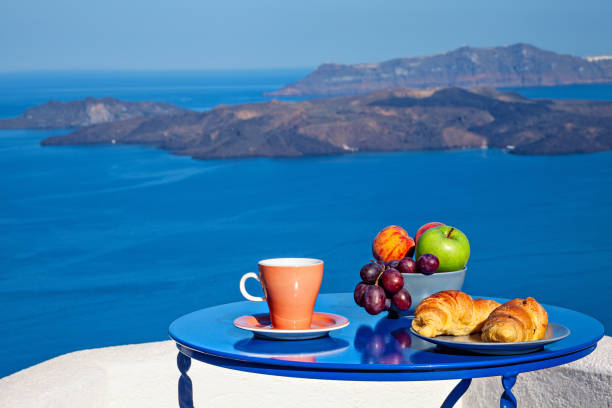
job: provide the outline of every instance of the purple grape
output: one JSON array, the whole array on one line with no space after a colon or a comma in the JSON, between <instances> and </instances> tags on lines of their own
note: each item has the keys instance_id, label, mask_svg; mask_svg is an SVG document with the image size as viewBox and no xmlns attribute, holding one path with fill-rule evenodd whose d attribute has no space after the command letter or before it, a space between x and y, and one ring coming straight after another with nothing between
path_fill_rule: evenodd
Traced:
<instances>
[{"instance_id":1,"label":"purple grape","mask_svg":"<svg viewBox=\"0 0 612 408\"><path fill-rule=\"evenodd\" d=\"M385 290L392 294L397 292L404 286L404 281L403 277L400 272L396 269L391 268L385 270L382 275L381 280L382 285Z\"/></svg>"},{"instance_id":2,"label":"purple grape","mask_svg":"<svg viewBox=\"0 0 612 408\"><path fill-rule=\"evenodd\" d=\"M434 273L438 270L439 264L439 260L435 255L431 254L424 254L419 257L417 261L417 265L419 272L425 275L430 275Z\"/></svg>"},{"instance_id":3,"label":"purple grape","mask_svg":"<svg viewBox=\"0 0 612 408\"><path fill-rule=\"evenodd\" d=\"M386 265L388 268L392 268L397 269L398 266L400 261L398 260L392 260L388 262L387 261Z\"/></svg>"},{"instance_id":4,"label":"purple grape","mask_svg":"<svg viewBox=\"0 0 612 408\"><path fill-rule=\"evenodd\" d=\"M389 311L391 307L392 303L391 299L387 297L385 300L385 306L383 310L385 311Z\"/></svg>"},{"instance_id":5,"label":"purple grape","mask_svg":"<svg viewBox=\"0 0 612 408\"><path fill-rule=\"evenodd\" d=\"M358 283L354 291L354 299L357 305L363 307L364 303L364 295L366 290L369 285L363 282L359 282L361 283Z\"/></svg>"},{"instance_id":6,"label":"purple grape","mask_svg":"<svg viewBox=\"0 0 612 408\"><path fill-rule=\"evenodd\" d=\"M368 263L361 268L360 275L363 281L367 283L374 284L376 280L382 271L382 266L377 263Z\"/></svg>"},{"instance_id":7,"label":"purple grape","mask_svg":"<svg viewBox=\"0 0 612 408\"><path fill-rule=\"evenodd\" d=\"M392 299L393 303L398 310L404 311L409 310L412 302L410 293L404 288L403 288L394 294Z\"/></svg>"},{"instance_id":8,"label":"purple grape","mask_svg":"<svg viewBox=\"0 0 612 408\"><path fill-rule=\"evenodd\" d=\"M417 265L415 261L411 258L405 258L400 261L397 269L402 273L417 273Z\"/></svg>"},{"instance_id":9,"label":"purple grape","mask_svg":"<svg viewBox=\"0 0 612 408\"><path fill-rule=\"evenodd\" d=\"M376 315L383 311L385 306L385 301L386 297L385 292L382 288L376 285L370 285L366 290L364 296L364 306L366 310L369 314Z\"/></svg>"}]
</instances>

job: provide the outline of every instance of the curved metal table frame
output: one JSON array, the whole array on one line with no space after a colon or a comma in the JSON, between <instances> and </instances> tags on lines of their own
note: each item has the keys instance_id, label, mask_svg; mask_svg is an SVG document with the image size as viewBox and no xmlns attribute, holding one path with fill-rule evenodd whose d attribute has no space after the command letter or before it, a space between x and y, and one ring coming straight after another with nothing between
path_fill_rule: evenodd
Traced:
<instances>
[{"instance_id":1,"label":"curved metal table frame","mask_svg":"<svg viewBox=\"0 0 612 408\"><path fill-rule=\"evenodd\" d=\"M566 347L546 348L539 352L514 356L471 356L439 353L423 351L439 364L345 364L341 358L322 363L281 360L244 352L245 345L254 344L260 347L270 340L246 340L251 334L238 332L243 339L234 344L235 355L231 347L209 346L206 342L206 335L194 333L190 338L189 327L198 319L227 320L227 316L223 317L224 309L233 317L237 310L252 310L252 303L240 302L202 310L179 318L170 327L170 337L176 342L178 349L177 363L180 373L178 385L179 408L193 408L193 395L192 382L188 375L192 359L224 368L269 375L331 380L374 381L417 381L461 379L442 404L442 408L451 408L469 388L472 378L496 376L501 376L504 391L500 399L500 408L517 407L517 400L511 391L520 373L548 368L568 363L583 358L595 350L597 342L603 335L603 326L594 319L580 313L546 305L554 317L560 318L560 313L571 313L572 320L571 329L576 330L575 325L589 319L587 327L590 332L586 337L575 334L572 342L572 335L565 339ZM351 294L320 295L318 304L336 309L341 305L345 306L353 300ZM351 305L360 314L351 312L354 325L374 318ZM276 349L288 342L271 341ZM237 338L227 338L229 344ZM359 329L355 335L355 343L359 335ZM451 361L454 356L459 362ZM302 342L289 342L294 345Z\"/></svg>"}]
</instances>

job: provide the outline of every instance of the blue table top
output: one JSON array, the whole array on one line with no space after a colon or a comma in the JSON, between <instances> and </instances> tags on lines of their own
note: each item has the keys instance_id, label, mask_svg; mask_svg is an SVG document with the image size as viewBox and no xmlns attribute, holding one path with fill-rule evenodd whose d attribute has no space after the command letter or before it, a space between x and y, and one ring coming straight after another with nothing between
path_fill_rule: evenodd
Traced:
<instances>
[{"instance_id":1,"label":"blue table top","mask_svg":"<svg viewBox=\"0 0 612 408\"><path fill-rule=\"evenodd\" d=\"M574 311L551 305L544 305L549 315L549 321L562 324L570 329L571 333L567 338L547 346L540 351L527 354L504 356L462 354L438 349L435 345L420 339L409 332L411 322L410 318L388 319L384 315L372 316L354 304L352 293L320 294L314 311L335 313L348 317L350 325L323 338L298 341L280 341L257 339L250 333L234 327L233 320L240 315L268 312L266 303L242 302L231 303L204 309L182 316L170 325L169 334L178 344L199 352L223 359L228 359L251 363L319 370L423 371L475 369L541 361L574 353L594 346L604 333L603 325L590 316ZM508 300L496 298L501 303Z\"/></svg>"}]
</instances>

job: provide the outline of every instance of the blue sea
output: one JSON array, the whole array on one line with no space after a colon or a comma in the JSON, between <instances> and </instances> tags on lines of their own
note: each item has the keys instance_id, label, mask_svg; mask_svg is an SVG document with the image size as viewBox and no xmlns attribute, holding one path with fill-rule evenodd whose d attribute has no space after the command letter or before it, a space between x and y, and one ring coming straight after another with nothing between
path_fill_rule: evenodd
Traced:
<instances>
[{"instance_id":1,"label":"blue sea","mask_svg":"<svg viewBox=\"0 0 612 408\"><path fill-rule=\"evenodd\" d=\"M421 224L438 220L462 229L471 240L472 254L464 289L471 294L507 297L533 296L539 300L591 314L603 322L609 335L612 328L612 309L607 301L612 290L612 215L612 152L561 156L515 156L496 150L397 153L287 159L260 159L199 161L147 147L125 146L73 147L40 147L40 139L64 131L0 131L0 377L64 353L80 349L167 339L167 325L181 314L212 305L241 299L237 283L242 273L255 270L258 259L287 256L319 257L327 262L322 292L351 292L359 278L359 268L371 258L370 244L377 231L388 224L403 225L412 235ZM217 105L263 101L262 94L304 76L309 70L276 71L178 72L56 72L0 75L0 117L18 115L26 108L53 99L65 101L90 96L113 96L121 99L166 101L201 111ZM612 100L612 84L520 89L527 96Z\"/></svg>"}]
</instances>

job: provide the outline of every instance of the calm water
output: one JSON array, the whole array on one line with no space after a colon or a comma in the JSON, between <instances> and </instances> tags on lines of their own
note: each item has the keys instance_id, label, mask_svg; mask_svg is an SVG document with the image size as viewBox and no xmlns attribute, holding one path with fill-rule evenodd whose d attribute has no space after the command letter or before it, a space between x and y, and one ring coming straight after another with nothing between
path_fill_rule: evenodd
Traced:
<instances>
[{"instance_id":1,"label":"calm water","mask_svg":"<svg viewBox=\"0 0 612 408\"><path fill-rule=\"evenodd\" d=\"M437 219L461 228L470 238L472 250L465 290L471 293L505 297L534 296L539 300L583 311L601 319L610 334L612 310L605 300L612 289L610 236L612 229L612 152L554 157L519 157L493 150L479 151L376 154L321 158L197 161L148 148L118 146L106 147L39 147L40 138L61 132L0 131L0 327L0 377L56 355L79 349L166 339L168 324L181 314L207 306L241 299L236 282L244 272L255 269L258 258L282 256L320 257L327 262L322 292L352 291L361 265L369 260L371 239L382 226L400 223L412 233L423 223ZM256 72L167 74L43 74L0 77L0 116L10 116L50 98L66 100L89 96L111 95L130 100L165 100L201 110L219 103L239 103L262 100L261 91L274 89L305 74L299 71ZM575 87L542 89L542 95L573 97L589 95L612 100L612 86L593 86L574 95Z\"/></svg>"}]
</instances>

